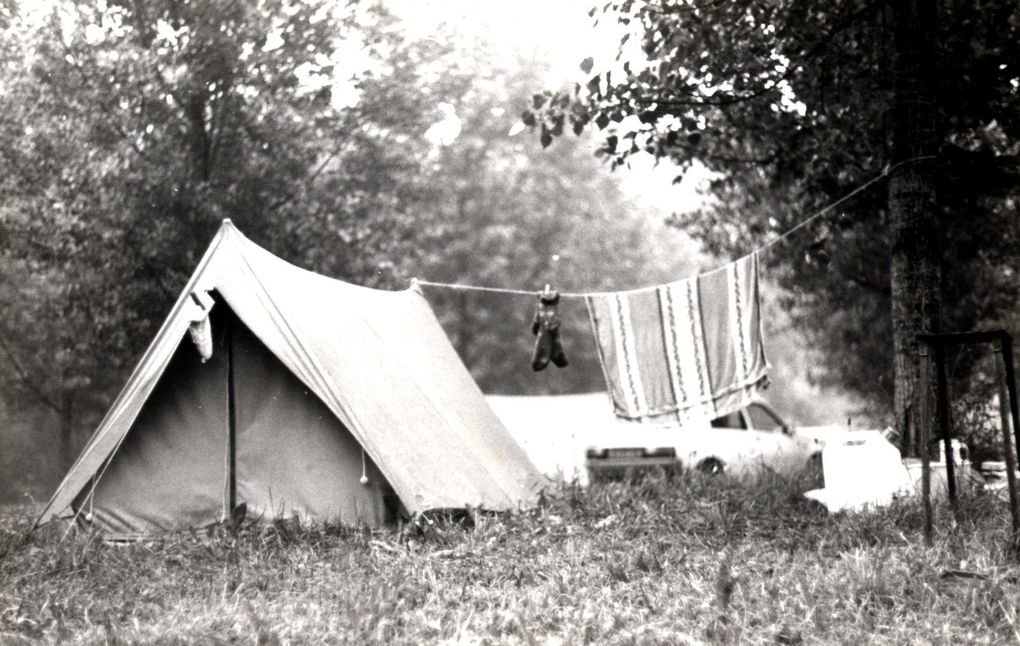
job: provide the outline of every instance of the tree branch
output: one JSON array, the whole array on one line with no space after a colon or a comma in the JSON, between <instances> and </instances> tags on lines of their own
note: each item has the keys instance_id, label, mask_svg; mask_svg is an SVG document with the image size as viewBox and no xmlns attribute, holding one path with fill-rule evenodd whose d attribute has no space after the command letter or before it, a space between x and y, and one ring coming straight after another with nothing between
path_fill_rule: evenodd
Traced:
<instances>
[{"instance_id":1,"label":"tree branch","mask_svg":"<svg viewBox=\"0 0 1020 646\"><path fill-rule=\"evenodd\" d=\"M0 348L3 349L9 360L19 374L21 380L38 399L39 401L57 413L61 414L61 408L49 398L46 394L30 377L29 373L18 360L12 349L6 341L4 337L0 334Z\"/></svg>"},{"instance_id":2,"label":"tree branch","mask_svg":"<svg viewBox=\"0 0 1020 646\"><path fill-rule=\"evenodd\" d=\"M786 79L790 72L789 68L777 81L771 85L745 95L732 95L717 100L711 99L684 100L678 99L648 98L635 97L633 102L643 105L655 104L670 107L713 107L730 105L753 100L772 92L778 89L780 83Z\"/></svg>"},{"instance_id":3,"label":"tree branch","mask_svg":"<svg viewBox=\"0 0 1020 646\"><path fill-rule=\"evenodd\" d=\"M773 80L764 80L765 86L748 94L728 96L716 99L651 98L653 99L635 98L634 102L641 105L658 104L670 107L715 107L731 105L757 99L778 89L782 83L789 80L800 65L807 63L829 47L834 37L851 25L860 17L881 6L880 0L875 0L854 11L849 13L836 21L830 30L801 55L796 58L796 63L791 59L782 73Z\"/></svg>"},{"instance_id":4,"label":"tree branch","mask_svg":"<svg viewBox=\"0 0 1020 646\"><path fill-rule=\"evenodd\" d=\"M312 173L307 176L302 183L301 187L303 188L312 184L326 167L328 163L334 159L340 152L345 142L341 142L333 148L333 149ZM268 211L274 211L290 202L297 196L300 191L295 189L268 206Z\"/></svg>"},{"instance_id":5,"label":"tree branch","mask_svg":"<svg viewBox=\"0 0 1020 646\"><path fill-rule=\"evenodd\" d=\"M713 9L728 3L732 0L715 0L698 5L692 4L687 6L681 5L666 6L653 4L649 3L644 6L651 12L667 15L671 15L687 13L691 13Z\"/></svg>"}]
</instances>

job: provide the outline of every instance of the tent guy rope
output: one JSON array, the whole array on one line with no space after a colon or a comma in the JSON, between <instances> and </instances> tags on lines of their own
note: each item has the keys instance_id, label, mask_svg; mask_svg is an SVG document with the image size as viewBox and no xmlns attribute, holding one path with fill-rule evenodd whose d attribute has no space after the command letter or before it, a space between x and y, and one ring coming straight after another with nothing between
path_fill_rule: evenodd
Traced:
<instances>
[{"instance_id":1,"label":"tent guy rope","mask_svg":"<svg viewBox=\"0 0 1020 646\"><path fill-rule=\"evenodd\" d=\"M843 196L807 217L794 226L764 243L756 249L745 256L763 252L784 241L801 229L830 212L837 207L873 185L889 176L896 170L906 165L923 161L936 159L935 155L927 155L904 160L885 167L882 172L857 187ZM486 286L457 283L434 282L418 278L412 278L412 285L419 285L465 291L476 291L517 295L533 296L540 290L531 290L512 288ZM559 292L561 298L583 298L610 294L615 292Z\"/></svg>"}]
</instances>

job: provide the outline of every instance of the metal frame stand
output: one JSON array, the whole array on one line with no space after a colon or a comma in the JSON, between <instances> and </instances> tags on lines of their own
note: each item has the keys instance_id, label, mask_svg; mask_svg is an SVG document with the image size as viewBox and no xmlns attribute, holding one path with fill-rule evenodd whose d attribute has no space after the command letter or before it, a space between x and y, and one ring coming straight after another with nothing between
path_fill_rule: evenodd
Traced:
<instances>
[{"instance_id":1,"label":"metal frame stand","mask_svg":"<svg viewBox=\"0 0 1020 646\"><path fill-rule=\"evenodd\" d=\"M1000 390L1000 416L1002 429L1003 449L1007 470L1007 482L1013 533L1010 542L1012 549L1017 550L1020 533L1020 514L1015 473L1017 462L1014 447L1020 450L1020 408L1018 404L1015 371L1013 360L1013 339L1004 329L963 333L929 334L919 334L916 339L932 349L935 362L937 385L937 405L940 435L943 442L946 464L947 484L951 507L955 517L957 513L957 494L954 459L951 444L948 385L945 367L945 348L952 346L999 342L999 352L1002 356L1003 380ZM929 547L932 543L932 510L930 496L930 460L928 454L928 423L920 425L922 469L922 490L925 519L925 541ZM1007 414L1004 394L1008 395L1009 412ZM1010 435L1010 425L1013 431L1013 442Z\"/></svg>"}]
</instances>

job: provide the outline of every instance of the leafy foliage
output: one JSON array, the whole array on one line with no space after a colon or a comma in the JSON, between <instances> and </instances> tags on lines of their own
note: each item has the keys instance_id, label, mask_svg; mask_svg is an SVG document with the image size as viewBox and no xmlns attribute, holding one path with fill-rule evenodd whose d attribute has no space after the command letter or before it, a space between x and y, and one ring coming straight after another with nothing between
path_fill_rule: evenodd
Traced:
<instances>
[{"instance_id":1,"label":"leafy foliage","mask_svg":"<svg viewBox=\"0 0 1020 646\"><path fill-rule=\"evenodd\" d=\"M719 174L712 184L712 200L700 213L676 216L674 222L722 256L735 256L752 250L890 169L892 77L891 10L884 2L846 0L821 8L786 0L745 3L610 1L591 13L601 20L616 20L623 30L617 62L582 61L582 70L593 72L588 83L566 91L542 93L523 117L525 123L535 123L546 145L569 124L575 130L593 125L604 133L603 155L615 166L641 152L676 163L681 173L697 161ZM1020 10L1014 2L993 1L967 5L939 0L936 107L938 140L937 187L943 245L945 329L965 329L1014 320L1015 280L1019 268L1017 204L1020 137ZM790 294L788 308L829 358L817 377L851 388L885 410L891 401L892 373L887 211L883 182L877 182L764 255L769 271Z\"/></svg>"},{"instance_id":2,"label":"leafy foliage","mask_svg":"<svg viewBox=\"0 0 1020 646\"><path fill-rule=\"evenodd\" d=\"M349 280L381 285L393 280L392 261L414 230L411 205L419 199L418 173L429 147L424 134L436 115L436 97L456 91L462 81L455 70L428 83L421 76L443 59L443 47L406 41L388 16L376 9L269 0L255 3L62 3L39 21L27 11L5 13L3 58L0 103L0 230L3 241L0 275L0 333L15 385L48 403L64 420L63 444L69 444L70 427L90 420L81 414L121 382L223 218L232 218L249 236L288 259ZM358 42L359 60L342 49Z\"/></svg>"},{"instance_id":3,"label":"leafy foliage","mask_svg":"<svg viewBox=\"0 0 1020 646\"><path fill-rule=\"evenodd\" d=\"M223 218L230 217L253 240L296 264L359 284L402 288L413 275L432 280L575 290L640 286L688 271L694 254L681 235L650 248L654 227L589 154L590 141L579 142L569 155L543 153L534 141L506 136L513 119L503 114L537 78L505 69L483 44L455 34L422 41L408 40L395 20L376 9L268 0L254 3L64 3L53 14L6 13L0 50L0 166L0 239L0 371L3 399L20 411L42 401L47 408L0 426L9 445L49 453L49 428L61 428L57 441L65 465L124 380ZM498 392L588 390L603 387L584 306L576 300L562 307L571 368L535 376L528 367L533 339L528 330L535 298L492 299L427 289L427 294L462 355L486 389Z\"/></svg>"},{"instance_id":4,"label":"leafy foliage","mask_svg":"<svg viewBox=\"0 0 1020 646\"><path fill-rule=\"evenodd\" d=\"M511 120L502 116L504 107L526 99L525 90L536 83L536 71L507 71L494 61L483 61L473 86L486 90L467 93L455 106L462 125L457 139L437 152L434 171L428 179L433 198L418 215L421 225L415 271L422 278L433 281L540 291L546 283L554 290L578 292L639 287L694 272L696 253L684 235L654 235L661 223L650 221L645 209L626 196L591 155L591 142L584 139L570 142L552 154L541 150L533 140L505 135ZM486 392L515 393L582 392L605 389L584 301L576 298L563 299L557 309L563 323L562 335L570 365L565 371L552 368L537 374L529 368L534 339L529 329L537 301L536 295L516 295L423 287L459 353ZM475 56L483 56L484 46L474 47Z\"/></svg>"}]
</instances>

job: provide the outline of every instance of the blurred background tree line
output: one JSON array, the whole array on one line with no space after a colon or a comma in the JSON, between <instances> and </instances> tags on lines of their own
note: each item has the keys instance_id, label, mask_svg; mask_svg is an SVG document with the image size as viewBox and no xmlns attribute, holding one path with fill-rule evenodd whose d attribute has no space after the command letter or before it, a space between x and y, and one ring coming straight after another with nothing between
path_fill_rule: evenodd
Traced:
<instances>
[{"instance_id":1,"label":"blurred background tree line","mask_svg":"<svg viewBox=\"0 0 1020 646\"><path fill-rule=\"evenodd\" d=\"M557 289L639 285L694 268L694 248L679 236L657 241L656 224L630 201L582 142L548 155L526 136L506 136L538 78L541 63L523 60L514 70L487 57L485 41L464 37L414 39L379 5L284 1L206 2L149 2L54 3L43 9L7 1L0 10L0 360L1 497L44 496L69 465L147 345L223 218L231 218L246 235L291 262L346 281L383 288L407 288L411 277L538 289L547 281ZM456 346L487 391L540 392L598 389L602 378L593 353L571 352L574 367L535 379L530 369L532 298L502 300L432 289L427 292ZM567 346L590 333L583 309L564 307Z\"/></svg>"},{"instance_id":2,"label":"blurred background tree line","mask_svg":"<svg viewBox=\"0 0 1020 646\"><path fill-rule=\"evenodd\" d=\"M839 121L872 101L866 92L830 92L825 114L832 127L801 133L787 124L771 133L776 141L789 140L765 166L785 175L711 163L733 150L711 147L703 122L695 120L679 142L712 155L673 155L675 140L642 138L655 155L685 164L696 157L717 171L712 206L695 219L681 216L669 226L592 154L594 137L563 138L547 151L535 137L507 135L542 84L541 60L508 61L492 53L483 34L449 32L418 38L380 4L277 0L207 2L158 0L32 3L0 0L0 412L0 497L47 494L71 461L147 345L222 219L230 217L248 237L295 264L348 281L383 288L405 288L412 277L523 289L602 290L636 287L684 277L749 247L873 172L882 159L856 149L873 141ZM864 198L853 205L862 215L821 224L785 253L794 261L775 270L768 301L774 401L795 419L815 423L849 405L843 397L820 398L803 375L837 385L880 414L888 411L883 269L867 259L867 247L885 243L867 228L883 211ZM532 374L530 320L536 299L423 287L458 351L487 393L587 392L604 387L582 301L565 301L560 307L570 368ZM1013 151L1015 121L975 122L964 146L985 161ZM972 233L965 261L1001 268L1004 251L984 252L996 219L971 228L960 215L954 226ZM989 321L1008 308L993 299L1008 276L969 290L975 318ZM989 192L951 211L1011 215L1016 207ZM992 181L1001 176L961 162L953 182ZM820 157L802 164L807 141L814 141ZM826 87L846 88L849 81L840 76ZM742 123L763 115L741 114ZM746 221L731 214L754 212Z\"/></svg>"}]
</instances>

